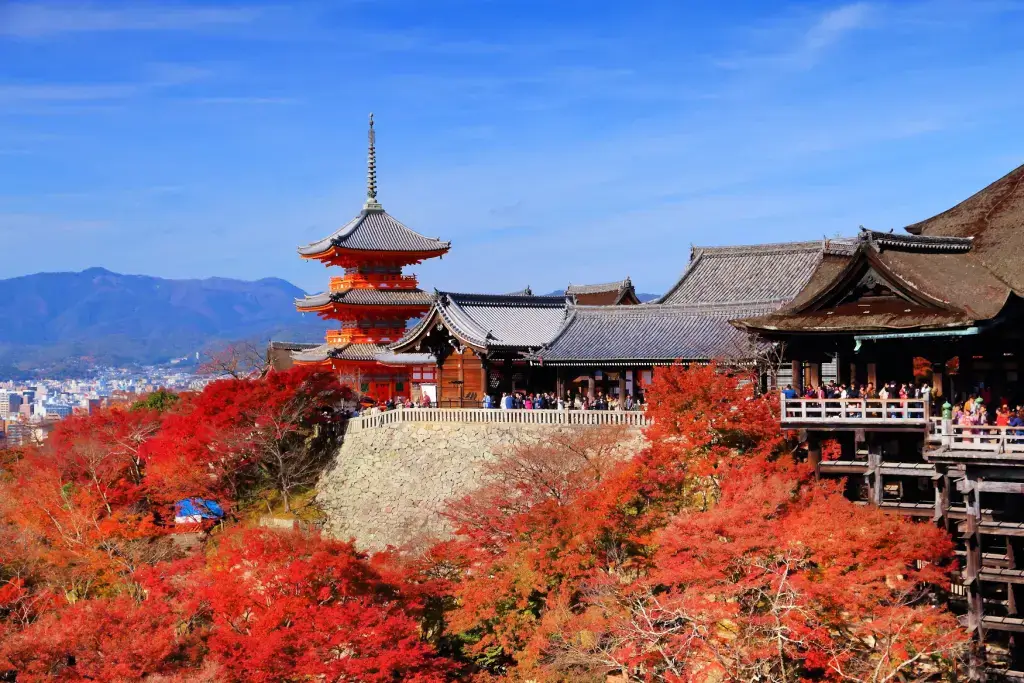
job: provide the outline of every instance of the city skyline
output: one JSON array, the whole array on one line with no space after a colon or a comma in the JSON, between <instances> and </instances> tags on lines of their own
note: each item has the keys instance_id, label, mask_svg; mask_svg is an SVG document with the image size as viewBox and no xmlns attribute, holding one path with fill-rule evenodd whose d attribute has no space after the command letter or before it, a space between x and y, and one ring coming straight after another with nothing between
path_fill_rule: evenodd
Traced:
<instances>
[{"instance_id":1,"label":"city skyline","mask_svg":"<svg viewBox=\"0 0 1024 683\"><path fill-rule=\"evenodd\" d=\"M275 3L7 3L0 11L0 124L0 230L8 255L0 277L95 266L167 277L282 277L311 292L322 288L323 268L299 261L294 248L330 233L360 210L365 190L366 115L376 112L380 201L392 215L425 235L453 242L449 256L416 269L425 286L458 291L510 291L530 285L537 291L631 276L640 291L662 292L675 280L689 256L689 246L775 242L854 233L859 226L892 230L942 211L1022 163L1024 147L1014 129L1023 94L1008 87L1024 61L1014 41L1024 23L1021 5L1013 2L805 3L784 8L745 1L721 8L652 2L642 5L439 2L430 5L390 0L377 3L313 2L290 7ZM39 249L40 234L59 241L54 248Z\"/></svg>"}]
</instances>

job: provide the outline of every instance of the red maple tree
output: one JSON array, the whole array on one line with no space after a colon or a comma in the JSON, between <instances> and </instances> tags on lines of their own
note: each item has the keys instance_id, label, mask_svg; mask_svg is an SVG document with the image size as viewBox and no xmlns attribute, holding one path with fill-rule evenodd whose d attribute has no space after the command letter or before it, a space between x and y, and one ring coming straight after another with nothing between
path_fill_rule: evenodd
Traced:
<instances>
[{"instance_id":1,"label":"red maple tree","mask_svg":"<svg viewBox=\"0 0 1024 683\"><path fill-rule=\"evenodd\" d=\"M638 680L785 680L812 679L891 680L902 674L917 674L957 654L966 637L950 614L931 605L936 585L946 581L951 548L944 532L850 504L833 485L816 481L807 466L794 463L778 426L774 400L752 397L743 379L711 367L685 369L677 366L658 372L650 393L648 443L638 454L590 477L590 484L569 490L540 488L516 495L522 479L511 476L503 498L500 478L452 510L462 533L430 554L422 571L449 579L455 606L447 618L467 656L487 671L548 680L615 674ZM521 453L494 473L516 473ZM568 456L548 454L558 467ZM589 472L584 459L577 459L580 472ZM534 449L525 460L545 453Z\"/></svg>"}]
</instances>

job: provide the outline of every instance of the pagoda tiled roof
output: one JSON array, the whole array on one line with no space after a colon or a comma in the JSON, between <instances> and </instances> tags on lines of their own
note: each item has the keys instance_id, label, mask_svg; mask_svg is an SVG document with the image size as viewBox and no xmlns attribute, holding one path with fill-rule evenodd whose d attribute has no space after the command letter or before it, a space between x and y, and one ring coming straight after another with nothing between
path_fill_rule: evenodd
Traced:
<instances>
[{"instance_id":1,"label":"pagoda tiled roof","mask_svg":"<svg viewBox=\"0 0 1024 683\"><path fill-rule=\"evenodd\" d=\"M316 308L333 303L360 306L426 306L431 304L433 298L427 293L418 289L350 289L336 292L323 292L294 300L298 308Z\"/></svg>"},{"instance_id":2,"label":"pagoda tiled roof","mask_svg":"<svg viewBox=\"0 0 1024 683\"><path fill-rule=\"evenodd\" d=\"M313 243L298 248L299 255L314 256L335 247L350 250L396 252L430 252L445 251L450 248L450 242L424 236L412 230L381 209L366 209L331 235Z\"/></svg>"},{"instance_id":3,"label":"pagoda tiled roof","mask_svg":"<svg viewBox=\"0 0 1024 683\"><path fill-rule=\"evenodd\" d=\"M403 351L408 350L416 338L437 321L443 323L452 334L470 346L482 349L534 349L543 346L557 333L565 320L567 301L564 296L547 296L475 294L446 292L436 292L433 297L434 301L431 311L398 342L392 345L392 349Z\"/></svg>"},{"instance_id":4,"label":"pagoda tiled roof","mask_svg":"<svg viewBox=\"0 0 1024 683\"><path fill-rule=\"evenodd\" d=\"M774 302L778 307L793 299L806 284L826 253L852 253L851 240L841 239L723 247L693 247L690 261L681 277L671 289L654 303L665 304L712 303L753 303Z\"/></svg>"},{"instance_id":5,"label":"pagoda tiled roof","mask_svg":"<svg viewBox=\"0 0 1024 683\"><path fill-rule=\"evenodd\" d=\"M673 363L678 360L699 362L715 359L749 359L751 352L749 336L728 323L733 318L762 314L773 310L771 304L646 304L638 306L573 306L562 328L552 341L531 356L539 362L552 365L599 364Z\"/></svg>"}]
</instances>

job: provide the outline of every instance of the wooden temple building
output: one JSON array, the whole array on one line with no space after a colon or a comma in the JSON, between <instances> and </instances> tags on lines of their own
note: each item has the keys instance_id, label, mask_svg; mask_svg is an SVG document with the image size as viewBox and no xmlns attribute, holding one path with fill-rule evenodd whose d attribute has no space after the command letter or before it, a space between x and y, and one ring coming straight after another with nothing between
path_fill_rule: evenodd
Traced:
<instances>
[{"instance_id":1,"label":"wooden temple building","mask_svg":"<svg viewBox=\"0 0 1024 683\"><path fill-rule=\"evenodd\" d=\"M344 269L344 275L332 277L327 291L297 300L296 307L302 313L315 313L324 319L339 322L338 327L327 332L325 345L295 350L291 355L295 364L314 364L333 368L363 395L381 401L394 397L410 395L411 366L404 362L381 363L377 356L391 357L387 346L403 338L408 320L424 315L431 308L431 297L419 288L416 277L403 271L404 267L446 254L451 244L415 232L388 214L377 200L375 137L371 113L369 132L367 196L363 207L358 215L328 237L297 249L301 257ZM413 358L413 362L423 362L424 358Z\"/></svg>"},{"instance_id":2,"label":"wooden temple building","mask_svg":"<svg viewBox=\"0 0 1024 683\"><path fill-rule=\"evenodd\" d=\"M562 296L535 296L530 289L508 294L424 292L402 268L448 252L449 243L417 234L387 214L377 201L372 123L367 201L359 215L329 237L299 249L301 256L346 269L343 276L332 278L329 291L297 301L298 309L341 323L320 347L280 346L297 363L320 363L357 379L352 385L373 398L415 395L415 386L442 407L478 407L485 396L517 391L641 396L656 367L678 363L751 363L767 348L778 362L771 380L777 387L896 383L930 387L929 398L781 398L781 427L799 431L821 476L840 478L850 499L946 527L959 545L960 572L950 598L973 639L970 680L1024 680L1024 427L954 424L947 408L970 395L982 395L991 415L1004 404L1015 410L1024 404L1021 363L1024 358L1024 165L951 209L895 233L864 230L852 238L746 246L695 247L679 280L657 301L641 304L629 279L598 285L570 285ZM838 455L822 461L822 443L838 442ZM407 330L407 320L423 318Z\"/></svg>"},{"instance_id":3,"label":"wooden temple building","mask_svg":"<svg viewBox=\"0 0 1024 683\"><path fill-rule=\"evenodd\" d=\"M432 304L426 316L391 347L399 358L410 353L425 354L436 364L435 403L440 406L479 407L487 394L500 396L504 392L546 390L543 379L535 375L526 356L540 348L555 335L564 323L569 300L563 296L535 296L527 291L501 295L437 292L432 295Z\"/></svg>"},{"instance_id":4,"label":"wooden temple building","mask_svg":"<svg viewBox=\"0 0 1024 683\"><path fill-rule=\"evenodd\" d=\"M730 320L771 313L791 301L810 278L822 260L832 252L850 250L849 241L838 240L724 247L694 247L686 269L670 290L655 302L632 306L592 305L592 301L575 296L568 307L565 323L548 343L528 357L537 368L545 368L560 393L586 393L592 398L599 392L607 396L641 398L655 367L683 363L706 363L712 360L741 364L752 363L757 343L750 335L730 324Z\"/></svg>"},{"instance_id":5,"label":"wooden temple building","mask_svg":"<svg viewBox=\"0 0 1024 683\"><path fill-rule=\"evenodd\" d=\"M952 588L952 602L975 641L968 671L970 680L1024 680L1024 428L955 424L941 405L959 403L968 395L982 395L991 421L998 407L1018 408L1024 401L1020 375L1024 341L1024 165L953 208L898 233L862 231L850 248L825 255L790 302L772 312L734 320L736 327L782 346L795 385L823 382L829 364L838 383L879 384L886 382L928 384L930 399L781 399L782 427L801 430L820 475L845 479L847 495L853 500L938 523L950 531L958 545L961 573ZM821 462L821 443L828 438L840 443L841 456Z\"/></svg>"}]
</instances>

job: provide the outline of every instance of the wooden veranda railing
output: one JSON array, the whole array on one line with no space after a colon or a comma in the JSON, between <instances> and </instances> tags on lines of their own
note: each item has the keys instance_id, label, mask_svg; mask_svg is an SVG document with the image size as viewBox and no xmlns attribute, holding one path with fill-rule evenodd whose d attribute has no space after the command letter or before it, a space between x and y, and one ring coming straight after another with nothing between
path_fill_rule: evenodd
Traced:
<instances>
[{"instance_id":1,"label":"wooden veranda railing","mask_svg":"<svg viewBox=\"0 0 1024 683\"><path fill-rule=\"evenodd\" d=\"M867 424L918 427L925 428L930 424L928 401L921 399L865 399L857 398L835 399L803 398L791 399L781 397L781 421L783 426L794 425L819 425Z\"/></svg>"},{"instance_id":2,"label":"wooden veranda railing","mask_svg":"<svg viewBox=\"0 0 1024 683\"><path fill-rule=\"evenodd\" d=\"M486 423L532 425L586 425L590 426L613 425L640 427L649 424L649 420L643 412L636 411L598 410L524 410L445 408L401 408L373 414L366 414L350 419L349 430L359 430L406 422L443 423Z\"/></svg>"},{"instance_id":3,"label":"wooden veranda railing","mask_svg":"<svg viewBox=\"0 0 1024 683\"><path fill-rule=\"evenodd\" d=\"M943 445L953 451L977 451L981 453L1024 453L1024 428L1007 426L959 425L937 418L932 418L927 438L929 442Z\"/></svg>"}]
</instances>

